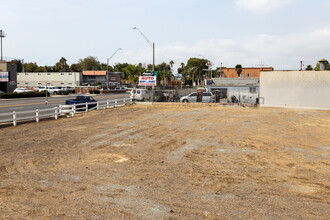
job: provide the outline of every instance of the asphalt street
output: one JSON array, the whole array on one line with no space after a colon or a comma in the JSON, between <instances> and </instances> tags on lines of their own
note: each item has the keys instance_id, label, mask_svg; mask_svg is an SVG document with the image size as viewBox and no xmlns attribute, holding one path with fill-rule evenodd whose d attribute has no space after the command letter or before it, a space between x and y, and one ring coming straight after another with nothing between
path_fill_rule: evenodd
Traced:
<instances>
[{"instance_id":1,"label":"asphalt street","mask_svg":"<svg viewBox=\"0 0 330 220\"><path fill-rule=\"evenodd\" d=\"M32 98L10 99L1 99L0 102L0 114L3 113L9 113L14 111L18 112L19 111L27 111L31 110L51 108L59 106L61 104L65 104L65 100L68 99L73 99L79 94L71 94L65 96L60 95L52 96L47 98L45 97ZM98 101L111 100L116 99L129 98L130 94L127 92L128 93L112 94L114 93L108 94L91 95Z\"/></svg>"}]
</instances>

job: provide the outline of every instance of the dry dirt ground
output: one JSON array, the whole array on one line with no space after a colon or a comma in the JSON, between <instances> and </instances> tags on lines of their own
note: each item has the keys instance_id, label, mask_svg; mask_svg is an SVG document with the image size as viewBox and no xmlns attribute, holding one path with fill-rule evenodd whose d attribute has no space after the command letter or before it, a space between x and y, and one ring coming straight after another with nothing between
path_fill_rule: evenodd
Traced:
<instances>
[{"instance_id":1,"label":"dry dirt ground","mask_svg":"<svg viewBox=\"0 0 330 220\"><path fill-rule=\"evenodd\" d=\"M84 113L77 117L31 123L1 129L0 160L0 219L6 219L330 219L330 111L312 111L209 106L205 105L165 105L134 106Z\"/></svg>"}]
</instances>

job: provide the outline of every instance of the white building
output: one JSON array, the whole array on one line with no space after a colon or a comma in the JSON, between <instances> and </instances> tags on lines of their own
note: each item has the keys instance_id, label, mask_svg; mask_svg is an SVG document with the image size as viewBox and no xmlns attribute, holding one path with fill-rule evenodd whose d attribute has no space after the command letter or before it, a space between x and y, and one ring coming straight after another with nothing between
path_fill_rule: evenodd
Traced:
<instances>
[{"instance_id":1,"label":"white building","mask_svg":"<svg viewBox=\"0 0 330 220\"><path fill-rule=\"evenodd\" d=\"M47 82L47 84L53 86L69 86L71 87L80 86L82 82L82 73L78 72L26 72L24 73L17 73L17 87L32 87L45 86Z\"/></svg>"}]
</instances>

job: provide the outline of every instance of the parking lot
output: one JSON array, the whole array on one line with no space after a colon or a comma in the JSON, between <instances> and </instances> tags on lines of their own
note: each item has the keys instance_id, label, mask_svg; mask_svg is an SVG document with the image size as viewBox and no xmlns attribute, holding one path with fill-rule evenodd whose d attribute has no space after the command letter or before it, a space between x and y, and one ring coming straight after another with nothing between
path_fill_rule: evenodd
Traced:
<instances>
[{"instance_id":1,"label":"parking lot","mask_svg":"<svg viewBox=\"0 0 330 220\"><path fill-rule=\"evenodd\" d=\"M81 114L77 117L31 123L1 129L0 158L0 218L25 219L45 219L49 218L72 219L327 219L330 215L330 138L329 134L330 122L330 111L312 111L264 108L225 107L212 104L158 104L151 105L138 105Z\"/></svg>"}]
</instances>

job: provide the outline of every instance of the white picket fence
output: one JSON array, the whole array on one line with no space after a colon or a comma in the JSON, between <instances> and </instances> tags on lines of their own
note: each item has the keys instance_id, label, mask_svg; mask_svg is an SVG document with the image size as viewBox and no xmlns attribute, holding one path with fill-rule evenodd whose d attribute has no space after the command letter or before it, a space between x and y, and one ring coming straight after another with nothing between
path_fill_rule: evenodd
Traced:
<instances>
[{"instance_id":1,"label":"white picket fence","mask_svg":"<svg viewBox=\"0 0 330 220\"><path fill-rule=\"evenodd\" d=\"M100 101L89 103L70 105L59 105L59 107L55 107L46 109L39 109L27 111L15 111L8 113L0 113L0 124L12 122L15 127L18 123L16 122L31 121L35 120L37 123L42 119L49 118L53 118L57 120L59 116L67 115L71 115L73 117L77 114L86 111L98 110L102 109L119 107L133 104L132 99L128 98L121 99L116 99L112 100Z\"/></svg>"}]
</instances>

